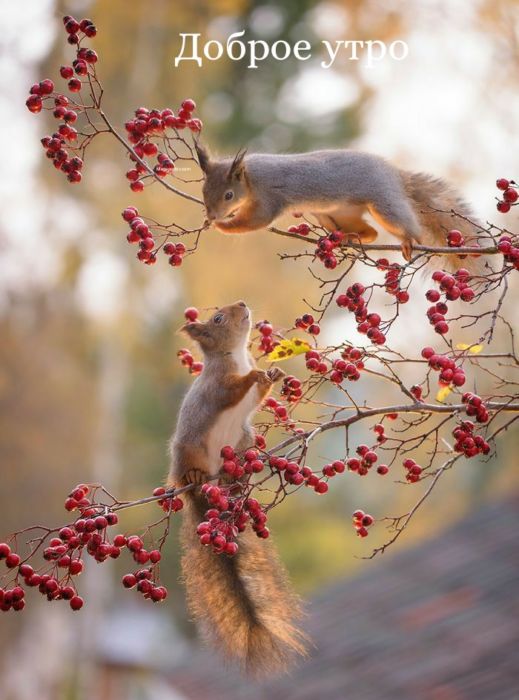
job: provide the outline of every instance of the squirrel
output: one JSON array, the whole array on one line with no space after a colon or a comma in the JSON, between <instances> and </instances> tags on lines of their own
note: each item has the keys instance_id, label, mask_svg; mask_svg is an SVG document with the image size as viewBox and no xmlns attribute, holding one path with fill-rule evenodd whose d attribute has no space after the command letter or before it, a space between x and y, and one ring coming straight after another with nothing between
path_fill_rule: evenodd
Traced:
<instances>
[{"instance_id":1,"label":"squirrel","mask_svg":"<svg viewBox=\"0 0 519 700\"><path fill-rule=\"evenodd\" d=\"M470 208L447 182L427 174L398 169L380 156L353 150L326 150L296 154L247 154L243 149L233 158L213 159L203 144L195 143L198 160L204 175L203 196L208 222L225 234L239 234L267 227L284 212L308 212L328 231L340 230L349 235L350 242L373 243L379 234L363 217L368 213L385 230L400 240L404 259L410 260L414 241L436 248L447 245L446 234L452 226L453 211L457 213L457 226L468 244L476 245L474 238L473 214Z\"/></svg>"},{"instance_id":2,"label":"squirrel","mask_svg":"<svg viewBox=\"0 0 519 700\"><path fill-rule=\"evenodd\" d=\"M202 348L205 366L185 396L179 411L176 428L170 442L171 463L168 484L173 487L195 484L195 489L184 493L185 504L181 536L183 546L182 571L189 609L207 639L226 656L254 675L288 668L289 662L298 654L305 655L305 637L295 624L301 613L300 601L289 585L286 573L271 542L258 537L249 527L239 535L239 550L235 556L214 553L211 548L200 544L196 529L210 506L200 491L200 485L218 474L222 465L221 449L228 444L239 453L254 445L254 433L249 421L251 416L284 373L279 367L263 371L256 368L248 349L252 315L243 300L217 310L209 320L188 322L181 329Z\"/></svg>"}]
</instances>

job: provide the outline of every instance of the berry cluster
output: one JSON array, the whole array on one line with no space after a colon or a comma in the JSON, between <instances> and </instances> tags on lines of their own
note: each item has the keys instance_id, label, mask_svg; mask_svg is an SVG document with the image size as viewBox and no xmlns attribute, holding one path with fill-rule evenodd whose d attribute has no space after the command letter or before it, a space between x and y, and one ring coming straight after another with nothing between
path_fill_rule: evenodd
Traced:
<instances>
[{"instance_id":1,"label":"berry cluster","mask_svg":"<svg viewBox=\"0 0 519 700\"><path fill-rule=\"evenodd\" d=\"M353 525L359 537L363 538L369 535L368 528L374 524L374 519L371 515L367 514L362 510L358 509L353 513L352 517Z\"/></svg>"},{"instance_id":2,"label":"berry cluster","mask_svg":"<svg viewBox=\"0 0 519 700\"><path fill-rule=\"evenodd\" d=\"M419 481L421 477L423 471L422 467L417 464L416 461L411 458L408 458L403 461L403 466L406 471L406 481L410 483L415 483Z\"/></svg>"},{"instance_id":3,"label":"berry cluster","mask_svg":"<svg viewBox=\"0 0 519 700\"><path fill-rule=\"evenodd\" d=\"M293 233L294 233L305 236L309 234L310 230L311 230L309 225L308 224L303 222L304 223L302 223L298 225L293 225L288 228L288 232Z\"/></svg>"},{"instance_id":4,"label":"berry cluster","mask_svg":"<svg viewBox=\"0 0 519 700\"><path fill-rule=\"evenodd\" d=\"M341 460L336 460L331 463L327 464L323 468L323 475L329 478L333 477L337 474L341 474L345 472L346 467L345 463Z\"/></svg>"},{"instance_id":5,"label":"berry cluster","mask_svg":"<svg viewBox=\"0 0 519 700\"><path fill-rule=\"evenodd\" d=\"M162 585L156 583L153 579L153 570L148 568L138 570L134 573L129 573L123 576L122 581L123 588L131 589L137 586L137 591L141 593L145 599L155 602L161 602L167 597L168 593L167 589ZM159 555L157 561L161 560Z\"/></svg>"},{"instance_id":6,"label":"berry cluster","mask_svg":"<svg viewBox=\"0 0 519 700\"><path fill-rule=\"evenodd\" d=\"M385 272L385 291L396 298L397 302L404 304L409 301L409 293L401 288L402 268L398 263L394 263L390 264L386 258L381 258L377 260L377 269Z\"/></svg>"},{"instance_id":7,"label":"berry cluster","mask_svg":"<svg viewBox=\"0 0 519 700\"><path fill-rule=\"evenodd\" d=\"M81 40L80 34L83 34L85 37L92 38L96 36L97 30L92 20L85 18L78 22L76 19L69 15L63 16L63 22L65 30L68 35L68 43L75 45L79 44Z\"/></svg>"},{"instance_id":8,"label":"berry cluster","mask_svg":"<svg viewBox=\"0 0 519 700\"><path fill-rule=\"evenodd\" d=\"M482 399L477 395L470 392L465 392L462 397L462 403L466 405L465 411L468 417L475 417L478 423L485 423L488 421L489 417L488 409Z\"/></svg>"},{"instance_id":9,"label":"berry cluster","mask_svg":"<svg viewBox=\"0 0 519 700\"><path fill-rule=\"evenodd\" d=\"M203 546L211 546L216 554L226 554L233 557L238 551L239 547L236 539L239 533L244 531L249 520L257 536L263 539L268 538L270 533L266 525L267 515L257 499L240 497L234 499L226 495L225 490L219 486L210 485L206 483L202 487L202 491L211 506L204 516L208 519L197 526L197 533Z\"/></svg>"},{"instance_id":10,"label":"berry cluster","mask_svg":"<svg viewBox=\"0 0 519 700\"><path fill-rule=\"evenodd\" d=\"M424 347L421 352L422 357L428 360L429 367L435 371L440 372L439 383L442 386L448 386L452 385L456 387L464 386L466 379L464 371L461 366L457 366L455 361L446 355L436 353L432 347Z\"/></svg>"},{"instance_id":11,"label":"berry cluster","mask_svg":"<svg viewBox=\"0 0 519 700\"><path fill-rule=\"evenodd\" d=\"M221 456L223 460L222 470L231 477L236 480L240 478L245 474L260 473L264 468L264 463L260 458L258 450L249 447L245 452L241 461L231 446L224 446L221 451Z\"/></svg>"},{"instance_id":12,"label":"berry cluster","mask_svg":"<svg viewBox=\"0 0 519 700\"><path fill-rule=\"evenodd\" d=\"M457 425L452 434L456 441L453 448L456 452L464 454L465 457L470 458L476 456L481 453L485 455L489 454L490 450L490 446L481 435L474 435L475 426L473 422L466 420Z\"/></svg>"},{"instance_id":13,"label":"berry cluster","mask_svg":"<svg viewBox=\"0 0 519 700\"><path fill-rule=\"evenodd\" d=\"M70 183L79 183L82 178L81 172L83 165L83 159L75 154L70 154L66 146L71 149L70 143L77 141L78 131L72 126L77 120L79 112L84 112L87 108L84 104L75 102L64 95L55 92L54 82L47 78L32 86L26 104L27 108L33 113L39 113L44 108L51 110L53 115L60 123L56 132L51 135L44 136L41 141L47 157L51 160L56 168L65 174ZM77 93L81 91L83 84L79 78L87 76L89 81L95 74L94 66L98 59L97 53L91 49L78 46L75 59L71 66L65 65L60 68L60 76L68 81L67 85L70 93ZM96 28L90 19L83 19L79 22L67 14L63 20L69 43L78 45L84 37L92 37L96 35ZM52 106L46 106L51 101Z\"/></svg>"},{"instance_id":14,"label":"berry cluster","mask_svg":"<svg viewBox=\"0 0 519 700\"><path fill-rule=\"evenodd\" d=\"M507 235L504 235L500 237L498 244L498 249L504 256L505 261L512 264L516 270L519 270L519 247L513 244L513 241L511 237Z\"/></svg>"},{"instance_id":15,"label":"berry cluster","mask_svg":"<svg viewBox=\"0 0 519 700\"><path fill-rule=\"evenodd\" d=\"M292 375L286 375L283 380L283 384L280 393L288 403L296 403L301 398L303 394L302 385L301 381Z\"/></svg>"},{"instance_id":16,"label":"berry cluster","mask_svg":"<svg viewBox=\"0 0 519 700\"><path fill-rule=\"evenodd\" d=\"M315 350L311 350L305 354L306 368L312 372L323 375L327 373L329 368L325 361L323 357L319 352Z\"/></svg>"},{"instance_id":17,"label":"berry cluster","mask_svg":"<svg viewBox=\"0 0 519 700\"><path fill-rule=\"evenodd\" d=\"M214 553L219 554L225 553L229 556L234 556L238 551L239 547L235 539L238 533L238 529L231 522L221 519L218 509L210 509L205 513L208 520L200 523L197 527L197 532L201 544L205 546L211 546ZM209 487L213 489L218 487Z\"/></svg>"},{"instance_id":18,"label":"berry cluster","mask_svg":"<svg viewBox=\"0 0 519 700\"><path fill-rule=\"evenodd\" d=\"M346 463L348 470L363 476L367 475L372 466L377 462L378 456L375 451L367 446L362 444L356 448L357 458L349 458ZM377 472L382 475L386 474L388 470L387 465L379 465ZM383 435L383 428L382 431L379 435ZM379 467L383 467L382 471Z\"/></svg>"},{"instance_id":19,"label":"berry cluster","mask_svg":"<svg viewBox=\"0 0 519 700\"><path fill-rule=\"evenodd\" d=\"M377 443L381 445L385 443L388 439L385 433L385 428L382 423L378 423L372 428L377 436ZM377 469L380 473L387 473L386 471L382 472Z\"/></svg>"},{"instance_id":20,"label":"berry cluster","mask_svg":"<svg viewBox=\"0 0 519 700\"><path fill-rule=\"evenodd\" d=\"M328 484L322 480L307 466L302 466L294 461L290 461L283 457L272 456L269 460L269 465L272 469L282 473L284 478L288 484L299 486L303 484L308 487L313 489L319 495L325 494L328 490Z\"/></svg>"},{"instance_id":21,"label":"berry cluster","mask_svg":"<svg viewBox=\"0 0 519 700\"><path fill-rule=\"evenodd\" d=\"M265 354L270 353L278 344L273 335L274 330L272 325L266 320L256 323L256 328L259 330L260 334L259 351Z\"/></svg>"},{"instance_id":22,"label":"berry cluster","mask_svg":"<svg viewBox=\"0 0 519 700\"><path fill-rule=\"evenodd\" d=\"M145 177L149 171L144 162L147 157L156 158L156 162L151 169L158 178L163 178L172 173L175 167L175 162L169 154L160 151L157 145L153 141L154 137L163 138L167 129L180 130L188 128L195 133L201 132L202 124L200 120L191 116L196 107L193 99L185 99L176 115L170 107L162 110L140 107L136 109L133 118L125 123L125 128L128 135L128 140L133 146L133 152L129 156L134 166L126 172L126 177L130 182L130 188L135 192L143 191Z\"/></svg>"},{"instance_id":23,"label":"berry cluster","mask_svg":"<svg viewBox=\"0 0 519 700\"><path fill-rule=\"evenodd\" d=\"M472 301L475 295L474 290L468 285L471 278L468 270L461 268L452 275L441 270L437 270L433 273L432 278L435 282L439 283L440 291L444 293L446 300L451 301L459 299L466 302ZM431 289L426 292L426 298L433 303L439 301L441 293L434 289Z\"/></svg>"},{"instance_id":24,"label":"berry cluster","mask_svg":"<svg viewBox=\"0 0 519 700\"><path fill-rule=\"evenodd\" d=\"M286 407L272 396L268 396L263 405L264 408L271 410L274 415L276 422L288 422L288 412Z\"/></svg>"},{"instance_id":25,"label":"berry cluster","mask_svg":"<svg viewBox=\"0 0 519 700\"><path fill-rule=\"evenodd\" d=\"M441 335L447 334L449 327L444 315L448 312L448 307L446 303L440 301L428 308L427 315L429 322L434 328L435 332Z\"/></svg>"},{"instance_id":26,"label":"berry cluster","mask_svg":"<svg viewBox=\"0 0 519 700\"><path fill-rule=\"evenodd\" d=\"M513 180L509 180L504 178L501 178L496 181L497 188L502 191L502 199L498 200L497 205L497 210L502 213L506 213L510 211L511 206L517 205L519 197L518 185Z\"/></svg>"},{"instance_id":27,"label":"berry cluster","mask_svg":"<svg viewBox=\"0 0 519 700\"><path fill-rule=\"evenodd\" d=\"M350 381L356 381L360 379L360 371L365 368L362 360L363 354L360 349L347 345L341 354L341 359L334 360L332 366L332 371L330 375L330 381L336 384L339 384L346 379Z\"/></svg>"},{"instance_id":28,"label":"berry cluster","mask_svg":"<svg viewBox=\"0 0 519 700\"><path fill-rule=\"evenodd\" d=\"M185 348L181 348L177 353L177 357L179 358L182 365L188 368L190 374L195 375L195 376L201 373L204 367L203 362L195 361L191 351Z\"/></svg>"},{"instance_id":29,"label":"berry cluster","mask_svg":"<svg viewBox=\"0 0 519 700\"><path fill-rule=\"evenodd\" d=\"M382 320L378 313L368 313L368 309L363 294L366 288L360 283L355 283L347 289L346 293L338 296L336 300L337 305L341 308L346 308L350 311L355 313L355 318L358 324L357 329L359 333L366 334L369 339L375 344L384 344L386 337L379 328Z\"/></svg>"},{"instance_id":30,"label":"berry cluster","mask_svg":"<svg viewBox=\"0 0 519 700\"><path fill-rule=\"evenodd\" d=\"M337 267L338 261L334 251L336 248L340 248L345 237L344 233L338 230L332 232L328 235L320 238L317 244L316 257L323 262L326 268L332 270Z\"/></svg>"},{"instance_id":31,"label":"berry cluster","mask_svg":"<svg viewBox=\"0 0 519 700\"><path fill-rule=\"evenodd\" d=\"M461 247L465 244L465 240L462 234L459 230L453 229L448 232L447 237L447 242L449 247Z\"/></svg>"},{"instance_id":32,"label":"berry cluster","mask_svg":"<svg viewBox=\"0 0 519 700\"><path fill-rule=\"evenodd\" d=\"M307 313L295 319L295 327L299 329L304 330L310 334L315 336L320 334L320 327L315 321L314 317L311 314Z\"/></svg>"},{"instance_id":33,"label":"berry cluster","mask_svg":"<svg viewBox=\"0 0 519 700\"><path fill-rule=\"evenodd\" d=\"M183 501L179 497L173 496L168 496L166 488L161 486L154 489L153 496L166 496L158 500L157 501L157 505L163 509L165 513L177 512L183 509Z\"/></svg>"},{"instance_id":34,"label":"berry cluster","mask_svg":"<svg viewBox=\"0 0 519 700\"><path fill-rule=\"evenodd\" d=\"M90 555L98 564L110 559L117 559L125 547L138 565L149 565L145 575L141 572L127 575L123 581L124 585L129 588L136 584L145 597L157 602L164 599L168 593L165 588L156 583L155 567L161 560L160 549L146 549L142 538L136 535L117 534L111 539L108 530L118 523L118 515L108 507L94 502L95 487L80 483L74 488L63 505L68 512L79 511L79 516L74 522L59 529L50 531L40 539L41 544L32 550L24 560L6 543L0 543L0 558L14 574L13 587L0 587L0 610L22 610L25 605L25 591L21 584L21 578L26 587L36 587L49 601L66 600L75 612L82 608L84 601L78 594L74 579L85 569L83 555ZM154 496L166 496L156 500L166 513L176 512L182 508L183 502L177 497L168 494L165 488L160 487L154 491ZM51 533L55 533L42 549L43 566L37 572L28 562ZM146 579L147 583L140 586L137 582Z\"/></svg>"},{"instance_id":35,"label":"berry cluster","mask_svg":"<svg viewBox=\"0 0 519 700\"><path fill-rule=\"evenodd\" d=\"M131 244L138 244L139 248L137 255L138 259L148 265L152 265L156 263L157 259L157 253L160 248L157 245L149 226L139 214L138 210L135 207L131 206L124 209L122 213L122 217L130 226L130 230L127 235L127 241ZM168 241L163 244L162 249L165 254L169 257L168 263L175 268L181 265L186 251L186 247L182 242L176 243Z\"/></svg>"}]
</instances>

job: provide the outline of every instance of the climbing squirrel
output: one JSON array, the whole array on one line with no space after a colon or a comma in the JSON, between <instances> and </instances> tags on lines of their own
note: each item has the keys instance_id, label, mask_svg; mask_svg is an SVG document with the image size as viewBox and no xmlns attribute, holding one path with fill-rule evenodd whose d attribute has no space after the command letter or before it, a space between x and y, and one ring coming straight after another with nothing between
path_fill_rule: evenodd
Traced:
<instances>
[{"instance_id":1,"label":"climbing squirrel","mask_svg":"<svg viewBox=\"0 0 519 700\"><path fill-rule=\"evenodd\" d=\"M237 555L215 554L210 547L201 545L196 530L210 507L199 486L219 473L222 465L221 448L230 444L238 453L254 445L254 434L249 421L252 415L277 381L285 375L281 369L273 368L265 372L256 368L248 349L252 315L243 300L215 311L210 320L187 322L181 329L200 346L204 357L204 368L187 393L180 407L175 431L170 442L171 464L168 485L177 487L193 483L197 486L184 494L185 503L181 536L183 545L182 570L189 609L207 639L228 658L236 661L248 672L255 674L287 668L291 658L305 651L304 636L295 625L300 613L300 602L291 589L284 569L270 540L259 539L249 527L239 535Z\"/></svg>"},{"instance_id":2,"label":"climbing squirrel","mask_svg":"<svg viewBox=\"0 0 519 700\"><path fill-rule=\"evenodd\" d=\"M200 166L204 174L203 195L208 221L225 234L239 234L267 227L282 214L289 212L302 212L313 215L321 226L329 231L338 230L348 234L350 242L372 243L377 237L377 231L363 219L368 212L380 226L400 240L404 259L410 259L414 242L436 247L447 246L446 234L452 227L453 211L457 212L456 225L469 245L474 239L474 227L464 219L473 219L472 211L455 190L444 180L425 174L401 170L377 155L351 150L326 150L297 154L247 154L242 150L233 158L213 159L203 145L196 143L196 150Z\"/></svg>"}]
</instances>

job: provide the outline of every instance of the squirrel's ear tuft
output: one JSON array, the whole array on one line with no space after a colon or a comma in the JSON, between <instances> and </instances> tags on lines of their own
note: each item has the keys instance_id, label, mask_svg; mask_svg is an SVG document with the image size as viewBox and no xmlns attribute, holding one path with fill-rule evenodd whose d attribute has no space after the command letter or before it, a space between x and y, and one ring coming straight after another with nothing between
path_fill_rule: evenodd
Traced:
<instances>
[{"instance_id":1,"label":"squirrel's ear tuft","mask_svg":"<svg viewBox=\"0 0 519 700\"><path fill-rule=\"evenodd\" d=\"M193 322L189 322L183 325L180 329L180 331L185 333L191 338L195 340L199 340L202 335L204 330L205 324L199 321L195 321Z\"/></svg>"},{"instance_id":2,"label":"squirrel's ear tuft","mask_svg":"<svg viewBox=\"0 0 519 700\"><path fill-rule=\"evenodd\" d=\"M230 168L228 178L236 180L241 180L245 171L245 166L244 159L246 155L247 151L246 149L240 149L237 153L232 163Z\"/></svg>"},{"instance_id":3,"label":"squirrel's ear tuft","mask_svg":"<svg viewBox=\"0 0 519 700\"><path fill-rule=\"evenodd\" d=\"M195 149L197 154L198 160L200 167L204 173L208 170L210 162L210 156L208 151L203 145L199 143L195 143Z\"/></svg>"}]
</instances>

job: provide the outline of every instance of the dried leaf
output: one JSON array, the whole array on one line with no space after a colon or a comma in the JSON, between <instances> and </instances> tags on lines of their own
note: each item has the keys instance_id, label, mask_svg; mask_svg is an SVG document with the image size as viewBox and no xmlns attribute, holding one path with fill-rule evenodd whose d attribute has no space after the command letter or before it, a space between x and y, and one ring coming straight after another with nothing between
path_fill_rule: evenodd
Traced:
<instances>
[{"instance_id":1,"label":"dried leaf","mask_svg":"<svg viewBox=\"0 0 519 700\"><path fill-rule=\"evenodd\" d=\"M468 349L471 354L477 354L481 352L483 350L484 346L479 344L475 345L469 345L464 343L460 343L456 345L456 349L461 350L466 350Z\"/></svg>"},{"instance_id":2,"label":"dried leaf","mask_svg":"<svg viewBox=\"0 0 519 700\"><path fill-rule=\"evenodd\" d=\"M449 395L452 391L451 387L449 386L445 386L440 388L436 396L436 400L440 402L444 402L445 400Z\"/></svg>"},{"instance_id":3,"label":"dried leaf","mask_svg":"<svg viewBox=\"0 0 519 700\"><path fill-rule=\"evenodd\" d=\"M282 339L268 356L268 361L280 361L289 359L297 355L305 353L311 349L310 345L304 340L298 338Z\"/></svg>"}]
</instances>

